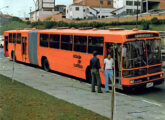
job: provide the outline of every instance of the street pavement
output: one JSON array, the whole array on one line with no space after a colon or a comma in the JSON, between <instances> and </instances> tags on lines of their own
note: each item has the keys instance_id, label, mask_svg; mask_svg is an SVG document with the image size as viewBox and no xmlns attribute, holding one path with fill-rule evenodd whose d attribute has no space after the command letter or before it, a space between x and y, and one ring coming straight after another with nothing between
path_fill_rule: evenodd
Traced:
<instances>
[{"instance_id":1,"label":"street pavement","mask_svg":"<svg viewBox=\"0 0 165 120\"><path fill-rule=\"evenodd\" d=\"M71 77L54 72L46 72L42 69L23 64L19 63L15 63L14 65L15 69L14 74L14 78L15 80L42 91L48 94L64 100L82 107L107 117L110 117L110 109L111 97L111 93L98 93L91 93L91 88L90 84L81 81L76 78ZM165 98L164 100L165 89L164 85L162 85L155 88L147 90L144 92L140 92L133 94L127 94L120 92L116 92L115 111L115 120L165 120ZM0 59L0 74L2 74L6 76L11 77L13 73L13 62L8 59L4 59L3 54L2 56L3 51L4 50L0 49L1 58Z\"/></svg>"}]
</instances>

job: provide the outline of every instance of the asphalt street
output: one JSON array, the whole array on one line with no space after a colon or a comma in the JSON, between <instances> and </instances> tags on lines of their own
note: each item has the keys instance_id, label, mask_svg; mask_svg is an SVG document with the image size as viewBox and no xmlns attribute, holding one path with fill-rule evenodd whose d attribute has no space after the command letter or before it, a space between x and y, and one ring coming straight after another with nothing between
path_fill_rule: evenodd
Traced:
<instances>
[{"instance_id":1,"label":"asphalt street","mask_svg":"<svg viewBox=\"0 0 165 120\"><path fill-rule=\"evenodd\" d=\"M155 86L154 88L146 89L135 92L131 94L132 93L127 94L129 93L124 93L121 91L116 91L121 93L123 94L126 94L130 96L139 97L143 97L145 99L151 100L151 101L163 104L165 107L165 84L161 84L163 85ZM6 59L3 53L3 48L0 48L0 59ZM165 69L163 69L164 70L165 72Z\"/></svg>"}]
</instances>

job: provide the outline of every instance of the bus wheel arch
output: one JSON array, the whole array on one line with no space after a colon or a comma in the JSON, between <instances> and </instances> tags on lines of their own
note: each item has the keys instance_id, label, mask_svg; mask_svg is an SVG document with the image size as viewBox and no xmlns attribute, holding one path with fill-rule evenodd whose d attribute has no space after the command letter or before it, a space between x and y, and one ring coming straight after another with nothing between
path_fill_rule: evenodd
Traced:
<instances>
[{"instance_id":1,"label":"bus wheel arch","mask_svg":"<svg viewBox=\"0 0 165 120\"><path fill-rule=\"evenodd\" d=\"M47 57L43 56L42 56L41 60L41 64L43 69L48 72L50 71L49 64Z\"/></svg>"},{"instance_id":2,"label":"bus wheel arch","mask_svg":"<svg viewBox=\"0 0 165 120\"><path fill-rule=\"evenodd\" d=\"M90 66L87 66L86 71L86 78L87 82L91 83L91 71Z\"/></svg>"}]
</instances>

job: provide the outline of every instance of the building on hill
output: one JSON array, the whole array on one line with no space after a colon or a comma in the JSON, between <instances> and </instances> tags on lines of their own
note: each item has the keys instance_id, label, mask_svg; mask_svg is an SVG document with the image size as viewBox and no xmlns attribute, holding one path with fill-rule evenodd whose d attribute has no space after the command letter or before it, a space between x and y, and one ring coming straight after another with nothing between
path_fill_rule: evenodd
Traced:
<instances>
[{"instance_id":1,"label":"building on hill","mask_svg":"<svg viewBox=\"0 0 165 120\"><path fill-rule=\"evenodd\" d=\"M117 15L133 15L137 14L137 10L139 14L140 13L142 12L142 1L140 0L114 0L114 4L113 2L114 6L115 9L116 7L115 11L112 12L115 13Z\"/></svg>"},{"instance_id":2,"label":"building on hill","mask_svg":"<svg viewBox=\"0 0 165 120\"><path fill-rule=\"evenodd\" d=\"M94 8L89 6L77 4L72 4L74 5L67 6L66 9L66 17L67 19L76 20L91 19L97 19L110 18L113 14L110 12L114 10L113 8Z\"/></svg>"},{"instance_id":3,"label":"building on hill","mask_svg":"<svg viewBox=\"0 0 165 120\"><path fill-rule=\"evenodd\" d=\"M73 20L78 19L94 19L109 18L114 14L110 13L114 10L113 5L113 0L73 0L73 4L67 7L66 10L66 18Z\"/></svg>"},{"instance_id":4,"label":"building on hill","mask_svg":"<svg viewBox=\"0 0 165 120\"><path fill-rule=\"evenodd\" d=\"M48 16L59 13L60 12L55 11L55 0L36 0L35 7L35 11L30 12L30 20L37 20L42 17Z\"/></svg>"},{"instance_id":5,"label":"building on hill","mask_svg":"<svg viewBox=\"0 0 165 120\"><path fill-rule=\"evenodd\" d=\"M64 5L56 5L55 7L55 11L56 11L62 14L62 17L65 18L66 16L66 6Z\"/></svg>"},{"instance_id":6,"label":"building on hill","mask_svg":"<svg viewBox=\"0 0 165 120\"><path fill-rule=\"evenodd\" d=\"M148 12L154 10L158 10L165 9L165 0L141 0L143 1L142 8L143 8L142 11L144 12Z\"/></svg>"},{"instance_id":7,"label":"building on hill","mask_svg":"<svg viewBox=\"0 0 165 120\"><path fill-rule=\"evenodd\" d=\"M165 0L114 0L113 5L114 3L114 8L118 8L112 12L114 13L112 14L119 15L136 15L137 13L138 10L138 13L153 13L155 10L158 14L159 13L163 11L164 13L163 8L165 11Z\"/></svg>"},{"instance_id":8,"label":"building on hill","mask_svg":"<svg viewBox=\"0 0 165 120\"><path fill-rule=\"evenodd\" d=\"M99 7L104 8L113 8L113 0L73 0L73 4L77 4L87 6L94 8L101 8Z\"/></svg>"}]
</instances>

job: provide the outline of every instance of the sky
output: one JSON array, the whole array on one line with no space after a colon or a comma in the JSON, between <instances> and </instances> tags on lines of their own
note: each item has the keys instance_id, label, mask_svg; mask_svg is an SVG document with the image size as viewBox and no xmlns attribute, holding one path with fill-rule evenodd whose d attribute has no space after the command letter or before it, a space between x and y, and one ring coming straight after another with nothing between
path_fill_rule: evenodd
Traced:
<instances>
[{"instance_id":1,"label":"sky","mask_svg":"<svg viewBox=\"0 0 165 120\"><path fill-rule=\"evenodd\" d=\"M0 11L4 12L2 13L4 14L8 14L14 16L23 17L27 17L29 16L30 8L33 11L35 7L34 8L34 4L33 0L0 0ZM55 3L56 5L61 4L67 5L72 4L73 0L55 0ZM9 6L9 8L4 8L7 6Z\"/></svg>"}]
</instances>

